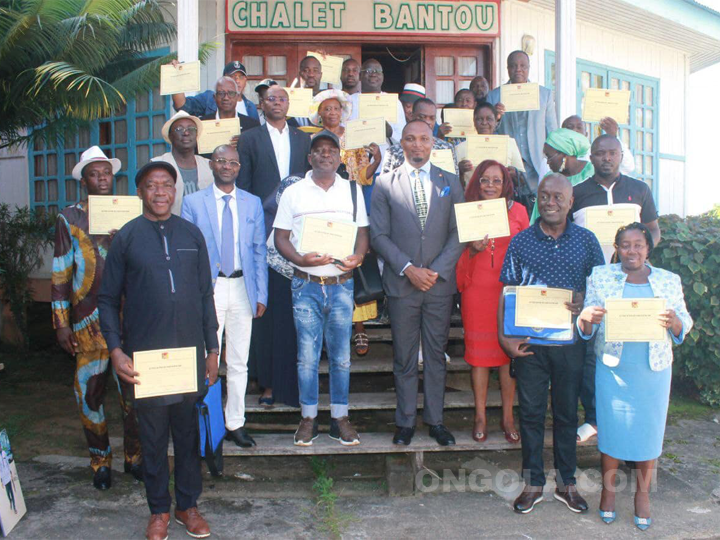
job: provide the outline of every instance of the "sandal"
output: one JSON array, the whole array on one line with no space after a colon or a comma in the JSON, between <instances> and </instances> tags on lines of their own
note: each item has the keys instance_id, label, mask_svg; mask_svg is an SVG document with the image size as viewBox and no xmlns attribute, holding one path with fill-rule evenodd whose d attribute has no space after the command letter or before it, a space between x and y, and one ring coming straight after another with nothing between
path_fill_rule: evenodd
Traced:
<instances>
[{"instance_id":1,"label":"sandal","mask_svg":"<svg viewBox=\"0 0 720 540\"><path fill-rule=\"evenodd\" d=\"M364 356L368 353L369 349L369 341L367 333L356 333L353 338L355 343L355 351L358 356Z\"/></svg>"},{"instance_id":2,"label":"sandal","mask_svg":"<svg viewBox=\"0 0 720 540\"><path fill-rule=\"evenodd\" d=\"M584 442L597 435L597 429L592 425L588 423L583 423L577 430L577 442Z\"/></svg>"},{"instance_id":3,"label":"sandal","mask_svg":"<svg viewBox=\"0 0 720 540\"><path fill-rule=\"evenodd\" d=\"M478 426L483 424L481 423L483 422L475 422L474 427L472 434L472 436L473 440L480 443L484 442L487 438L487 433L479 430Z\"/></svg>"},{"instance_id":4,"label":"sandal","mask_svg":"<svg viewBox=\"0 0 720 540\"><path fill-rule=\"evenodd\" d=\"M503 423L501 422L500 426L505 438L508 443L513 444L518 444L520 441L520 434L514 427L512 431L506 431Z\"/></svg>"}]
</instances>

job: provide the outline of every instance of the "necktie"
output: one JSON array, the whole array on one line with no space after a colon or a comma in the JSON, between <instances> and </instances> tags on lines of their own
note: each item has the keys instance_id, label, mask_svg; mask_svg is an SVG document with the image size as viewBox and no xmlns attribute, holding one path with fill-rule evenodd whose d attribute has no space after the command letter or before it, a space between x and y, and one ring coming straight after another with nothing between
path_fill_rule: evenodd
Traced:
<instances>
[{"instance_id":1,"label":"necktie","mask_svg":"<svg viewBox=\"0 0 720 540\"><path fill-rule=\"evenodd\" d=\"M235 271L234 254L234 237L232 213L230 207L231 195L224 195L223 198L225 204L222 216L221 251L221 270L224 275L229 277Z\"/></svg>"},{"instance_id":2,"label":"necktie","mask_svg":"<svg viewBox=\"0 0 720 540\"><path fill-rule=\"evenodd\" d=\"M428 212L428 207L423 184L420 178L420 169L414 169L413 174L413 195L417 214L421 224L421 228L424 230Z\"/></svg>"}]
</instances>

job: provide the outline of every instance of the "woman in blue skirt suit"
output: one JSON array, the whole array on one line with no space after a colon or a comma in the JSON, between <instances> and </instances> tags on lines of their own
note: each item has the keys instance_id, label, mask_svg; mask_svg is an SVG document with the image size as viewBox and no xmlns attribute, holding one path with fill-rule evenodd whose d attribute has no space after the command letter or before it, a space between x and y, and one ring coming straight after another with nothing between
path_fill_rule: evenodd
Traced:
<instances>
[{"instance_id":1,"label":"woman in blue skirt suit","mask_svg":"<svg viewBox=\"0 0 720 540\"><path fill-rule=\"evenodd\" d=\"M621 263L595 267L588 281L584 307L578 319L579 334L586 340L597 332L596 349L596 396L598 431L598 445L602 458L603 485L599 513L604 522L609 523L615 521L615 479L620 460L636 461L637 487L635 498L635 525L645 531L650 525L649 490L657 459L661 455L669 400L672 370L672 342L680 344L694 324L686 308L680 277L674 273L648 265L647 260L653 248L653 240L647 227L638 222L619 229L614 243ZM654 298L665 298L667 311L658 314L661 325L668 329L665 340L648 342L611 342L605 340L605 300L611 298Z\"/></svg>"}]
</instances>

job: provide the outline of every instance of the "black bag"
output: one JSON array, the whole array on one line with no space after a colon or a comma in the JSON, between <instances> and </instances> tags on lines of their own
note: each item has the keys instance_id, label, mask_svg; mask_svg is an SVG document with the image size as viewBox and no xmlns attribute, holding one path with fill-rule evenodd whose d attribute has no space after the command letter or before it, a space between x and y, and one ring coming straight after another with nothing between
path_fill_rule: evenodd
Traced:
<instances>
[{"instance_id":1,"label":"black bag","mask_svg":"<svg viewBox=\"0 0 720 540\"><path fill-rule=\"evenodd\" d=\"M537 196L528 185L524 173L516 170L516 176L517 180L514 184L513 200L518 202L525 207L529 217L531 217L535 204Z\"/></svg>"},{"instance_id":2,"label":"black bag","mask_svg":"<svg viewBox=\"0 0 720 540\"><path fill-rule=\"evenodd\" d=\"M371 252L365 255L362 265L355 268L353 272L354 286L354 300L356 305L360 305L375 301L382 301L385 295L382 284L382 280L379 268L377 256ZM353 221L356 221L357 213L357 183L351 181L351 192L353 207Z\"/></svg>"}]
</instances>

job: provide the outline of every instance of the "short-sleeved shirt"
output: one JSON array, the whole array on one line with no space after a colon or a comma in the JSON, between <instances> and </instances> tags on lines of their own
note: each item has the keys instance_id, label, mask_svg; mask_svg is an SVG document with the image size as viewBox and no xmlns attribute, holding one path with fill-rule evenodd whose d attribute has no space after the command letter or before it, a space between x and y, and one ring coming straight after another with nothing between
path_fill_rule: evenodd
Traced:
<instances>
[{"instance_id":1,"label":"short-sleeved shirt","mask_svg":"<svg viewBox=\"0 0 720 540\"><path fill-rule=\"evenodd\" d=\"M312 171L308 171L303 179L288 187L282 194L273 227L277 229L291 230L290 241L297 250L299 246L304 217L313 217L325 220L353 222L353 207L350 181L344 179L336 174L334 184L326 191L315 183L312 178ZM317 276L337 276L345 273L332 263L324 266L306 267L296 267L301 271ZM359 227L368 227L369 223L361 188L357 190L357 211L356 222Z\"/></svg>"},{"instance_id":2,"label":"short-sleeved shirt","mask_svg":"<svg viewBox=\"0 0 720 540\"><path fill-rule=\"evenodd\" d=\"M621 174L610 188L603 187L596 179L595 175L574 186L573 191L574 202L571 212L576 223L584 224L583 215L581 211L585 208L593 206L602 206L620 204L633 204L639 207L640 218L642 223L648 223L654 221L659 217L650 188L646 183Z\"/></svg>"},{"instance_id":3,"label":"short-sleeved shirt","mask_svg":"<svg viewBox=\"0 0 720 540\"><path fill-rule=\"evenodd\" d=\"M586 279L591 273L594 267L604 264L603 252L597 239L592 232L569 221L563 234L556 239L542 231L539 220L527 229L519 233L512 239L505 257L499 280L507 285L523 286L534 285L557 288L571 289L578 292L584 292L586 287Z\"/></svg>"}]
</instances>

